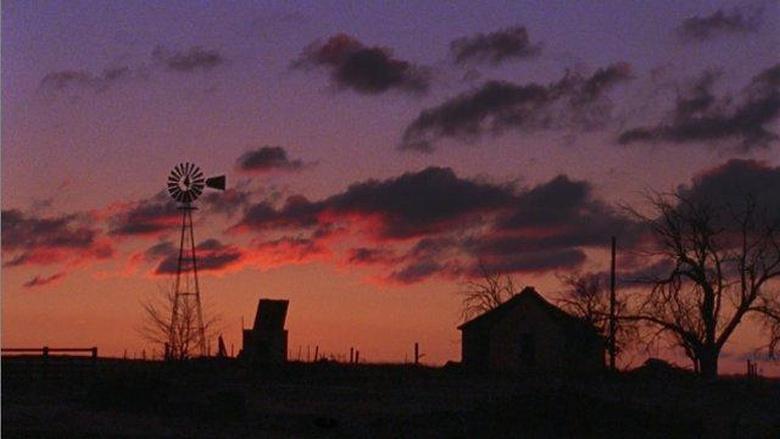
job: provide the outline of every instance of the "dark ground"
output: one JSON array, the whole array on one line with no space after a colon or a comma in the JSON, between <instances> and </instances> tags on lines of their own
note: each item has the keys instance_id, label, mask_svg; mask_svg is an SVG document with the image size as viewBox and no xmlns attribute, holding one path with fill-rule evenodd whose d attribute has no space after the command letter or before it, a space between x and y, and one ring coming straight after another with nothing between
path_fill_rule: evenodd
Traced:
<instances>
[{"instance_id":1,"label":"dark ground","mask_svg":"<svg viewBox=\"0 0 780 439\"><path fill-rule=\"evenodd\" d=\"M708 383L675 371L659 371L562 380L539 376L493 377L466 374L456 368L431 368L396 365L290 364L280 369L248 369L231 360L208 360L175 365L127 360L52 359L45 369L39 359L14 358L2 360L2 437L394 437L522 437L526 438L567 437L693 438L698 437L780 438L780 381L757 379L724 379Z\"/></svg>"}]
</instances>

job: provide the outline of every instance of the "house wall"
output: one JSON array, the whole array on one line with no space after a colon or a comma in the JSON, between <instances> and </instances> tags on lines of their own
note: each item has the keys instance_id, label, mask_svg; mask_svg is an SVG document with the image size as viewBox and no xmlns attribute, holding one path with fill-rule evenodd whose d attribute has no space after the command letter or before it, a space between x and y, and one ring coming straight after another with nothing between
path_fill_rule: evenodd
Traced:
<instances>
[{"instance_id":1,"label":"house wall","mask_svg":"<svg viewBox=\"0 0 780 439\"><path fill-rule=\"evenodd\" d=\"M564 348L566 341L559 324L550 317L548 312L541 308L536 301L527 301L514 308L499 321L493 325L489 340L489 363L492 370L508 372L513 371L526 371L535 370L549 372L560 372L567 367L566 356ZM525 361L521 351L522 346L521 336L531 336L534 353L533 365Z\"/></svg>"},{"instance_id":2,"label":"house wall","mask_svg":"<svg viewBox=\"0 0 780 439\"><path fill-rule=\"evenodd\" d=\"M474 370L486 370L489 363L488 359L489 347L489 334L481 328L468 328L462 332L462 344L461 361L464 367Z\"/></svg>"},{"instance_id":3,"label":"house wall","mask_svg":"<svg viewBox=\"0 0 780 439\"><path fill-rule=\"evenodd\" d=\"M499 320L494 322L490 326L480 325L464 328L462 335L462 360L464 367L474 370L490 370L500 372L528 372L533 371L549 373L590 372L603 369L605 362L605 352L603 342L586 333L573 333L564 329L562 322L552 316L544 306L535 300L527 300L514 307ZM527 348L524 338L533 340L533 363L529 362L521 350Z\"/></svg>"}]
</instances>

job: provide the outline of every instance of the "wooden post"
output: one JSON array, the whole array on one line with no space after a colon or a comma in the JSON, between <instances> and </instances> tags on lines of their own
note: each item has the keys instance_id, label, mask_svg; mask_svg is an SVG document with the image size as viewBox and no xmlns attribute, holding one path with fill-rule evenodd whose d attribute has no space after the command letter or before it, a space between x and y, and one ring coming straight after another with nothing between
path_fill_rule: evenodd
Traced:
<instances>
[{"instance_id":1,"label":"wooden post","mask_svg":"<svg viewBox=\"0 0 780 439\"><path fill-rule=\"evenodd\" d=\"M44 346L42 350L43 364L43 376L46 377L48 376L49 350L48 346Z\"/></svg>"},{"instance_id":2,"label":"wooden post","mask_svg":"<svg viewBox=\"0 0 780 439\"><path fill-rule=\"evenodd\" d=\"M417 365L419 364L419 343L415 342L414 347L414 364Z\"/></svg>"},{"instance_id":3,"label":"wooden post","mask_svg":"<svg viewBox=\"0 0 780 439\"><path fill-rule=\"evenodd\" d=\"M42 350L43 364L44 368L44 372L47 370L49 361L49 348L48 346L44 346Z\"/></svg>"},{"instance_id":4,"label":"wooden post","mask_svg":"<svg viewBox=\"0 0 780 439\"><path fill-rule=\"evenodd\" d=\"M314 361L317 362L318 360L318 353L319 349L318 345L315 346Z\"/></svg>"},{"instance_id":5,"label":"wooden post","mask_svg":"<svg viewBox=\"0 0 780 439\"><path fill-rule=\"evenodd\" d=\"M350 347L350 353L349 362L351 365L354 361L354 348L352 347Z\"/></svg>"},{"instance_id":6,"label":"wooden post","mask_svg":"<svg viewBox=\"0 0 780 439\"><path fill-rule=\"evenodd\" d=\"M306 361L309 362L311 361L310 354L311 354L310 345L307 345L307 354Z\"/></svg>"},{"instance_id":7,"label":"wooden post","mask_svg":"<svg viewBox=\"0 0 780 439\"><path fill-rule=\"evenodd\" d=\"M355 363L358 364L359 362L360 351L358 350L356 350L355 359Z\"/></svg>"},{"instance_id":8,"label":"wooden post","mask_svg":"<svg viewBox=\"0 0 780 439\"><path fill-rule=\"evenodd\" d=\"M616 259L616 239L613 235L611 239L611 257L610 280L610 301L609 334L609 363L610 369L614 371L616 368L616 296L615 287L616 281L615 277Z\"/></svg>"}]
</instances>

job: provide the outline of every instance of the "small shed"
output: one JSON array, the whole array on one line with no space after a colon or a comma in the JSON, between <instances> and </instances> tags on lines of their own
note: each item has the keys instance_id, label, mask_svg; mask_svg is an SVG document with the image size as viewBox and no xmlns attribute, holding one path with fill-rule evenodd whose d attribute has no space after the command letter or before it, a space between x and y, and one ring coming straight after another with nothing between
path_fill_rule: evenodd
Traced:
<instances>
[{"instance_id":1,"label":"small shed","mask_svg":"<svg viewBox=\"0 0 780 439\"><path fill-rule=\"evenodd\" d=\"M550 303L532 287L527 287L499 306L457 327L462 333L462 363L465 368L480 371L503 372L585 373L603 370L605 366L606 343L595 327L581 319L569 314Z\"/></svg>"},{"instance_id":2,"label":"small shed","mask_svg":"<svg viewBox=\"0 0 780 439\"><path fill-rule=\"evenodd\" d=\"M277 364L286 362L288 346L288 331L284 329L289 300L282 300L260 299L258 305L254 325L251 329L243 329L243 344L241 356L252 362L267 364Z\"/></svg>"}]
</instances>

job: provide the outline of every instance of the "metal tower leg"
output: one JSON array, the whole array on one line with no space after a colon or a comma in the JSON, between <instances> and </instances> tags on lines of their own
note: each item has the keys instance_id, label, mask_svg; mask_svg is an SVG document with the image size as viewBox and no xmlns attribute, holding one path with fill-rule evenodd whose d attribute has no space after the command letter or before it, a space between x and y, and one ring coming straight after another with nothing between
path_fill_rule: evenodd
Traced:
<instances>
[{"instance_id":1,"label":"metal tower leg","mask_svg":"<svg viewBox=\"0 0 780 439\"><path fill-rule=\"evenodd\" d=\"M182 224L181 228L179 254L172 311L170 333L169 332L170 357L174 359L181 359L192 354L190 347L193 343L196 344L201 356L207 356L205 329L203 320L197 269L197 263L192 212L195 208L189 205L181 206L182 214ZM193 310L195 314L195 319L193 323Z\"/></svg>"}]
</instances>

